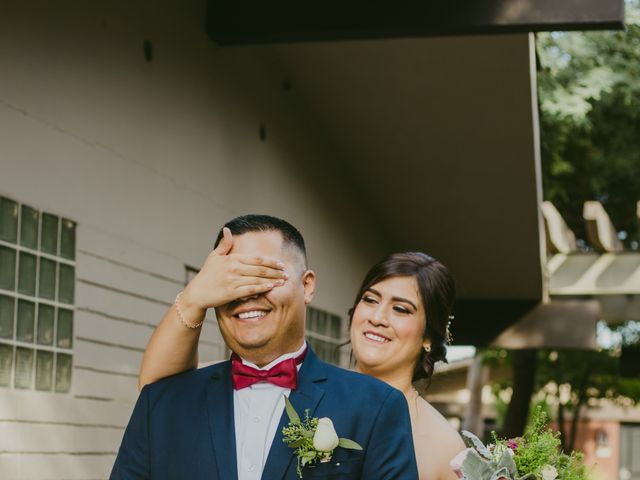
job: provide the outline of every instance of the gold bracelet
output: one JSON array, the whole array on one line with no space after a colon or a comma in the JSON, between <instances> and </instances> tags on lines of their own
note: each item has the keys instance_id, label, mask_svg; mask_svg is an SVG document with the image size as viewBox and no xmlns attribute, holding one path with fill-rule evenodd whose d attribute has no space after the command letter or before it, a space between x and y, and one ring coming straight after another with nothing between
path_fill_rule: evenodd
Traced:
<instances>
[{"instance_id":1,"label":"gold bracelet","mask_svg":"<svg viewBox=\"0 0 640 480\"><path fill-rule=\"evenodd\" d=\"M199 328L197 327L203 326L202 325L204 321L204 317L199 323L195 324L190 324L186 322L182 314L179 303L180 299L183 294L183 291L180 291L176 297L174 304L175 305L178 318L182 324L189 328L194 329Z\"/></svg>"}]
</instances>

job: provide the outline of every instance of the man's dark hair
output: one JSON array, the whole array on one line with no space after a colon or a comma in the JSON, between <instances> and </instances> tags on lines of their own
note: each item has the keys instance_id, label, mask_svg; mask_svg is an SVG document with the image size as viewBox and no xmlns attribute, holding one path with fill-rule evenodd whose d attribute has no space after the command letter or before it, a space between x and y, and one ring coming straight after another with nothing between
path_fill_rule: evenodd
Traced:
<instances>
[{"instance_id":1,"label":"man's dark hair","mask_svg":"<svg viewBox=\"0 0 640 480\"><path fill-rule=\"evenodd\" d=\"M300 232L292 225L286 221L279 218L267 215L250 214L237 217L227 222L223 227L228 227L233 235L241 235L245 233L256 232L260 232L277 231L281 233L284 243L295 246L303 255L305 264L307 263L305 242ZM214 248L218 246L223 237L223 232L221 228L215 241Z\"/></svg>"}]
</instances>

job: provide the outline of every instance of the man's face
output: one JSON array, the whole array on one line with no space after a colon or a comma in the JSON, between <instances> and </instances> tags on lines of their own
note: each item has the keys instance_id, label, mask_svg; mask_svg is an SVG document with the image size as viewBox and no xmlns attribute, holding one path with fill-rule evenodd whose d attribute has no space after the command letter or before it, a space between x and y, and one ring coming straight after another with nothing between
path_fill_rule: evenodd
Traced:
<instances>
[{"instance_id":1,"label":"man's face","mask_svg":"<svg viewBox=\"0 0 640 480\"><path fill-rule=\"evenodd\" d=\"M285 263L285 271L290 275L283 286L277 286L267 293L237 300L216 308L216 314L222 335L226 343L232 351L259 366L265 365L281 355L296 351L302 344L304 337L304 327L306 304L311 301L315 287L315 274L310 271L305 271L301 255L295 248L284 243L281 233L277 231L251 232L233 237L233 247L230 253L256 255L277 259Z\"/></svg>"}]
</instances>

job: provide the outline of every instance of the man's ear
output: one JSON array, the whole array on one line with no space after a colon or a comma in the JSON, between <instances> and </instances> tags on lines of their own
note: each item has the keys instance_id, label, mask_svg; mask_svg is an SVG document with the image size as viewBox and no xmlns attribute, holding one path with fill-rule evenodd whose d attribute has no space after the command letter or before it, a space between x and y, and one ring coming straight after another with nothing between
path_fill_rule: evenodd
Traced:
<instances>
[{"instance_id":1,"label":"man's ear","mask_svg":"<svg viewBox=\"0 0 640 480\"><path fill-rule=\"evenodd\" d=\"M302 282L304 290L304 296L305 304L309 304L312 300L315 292L316 284L316 277L315 273L311 270L306 270L303 274L302 278Z\"/></svg>"}]
</instances>

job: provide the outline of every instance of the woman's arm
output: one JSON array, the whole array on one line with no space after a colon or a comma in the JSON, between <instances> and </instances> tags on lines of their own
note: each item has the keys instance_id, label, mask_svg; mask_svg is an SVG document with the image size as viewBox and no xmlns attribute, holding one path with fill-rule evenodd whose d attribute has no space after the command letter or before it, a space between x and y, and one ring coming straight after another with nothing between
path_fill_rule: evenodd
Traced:
<instances>
[{"instance_id":1,"label":"woman's arm","mask_svg":"<svg viewBox=\"0 0 640 480\"><path fill-rule=\"evenodd\" d=\"M439 480L460 480L450 465L450 461L459 453L467 447L460 436L455 430L451 429L447 437L443 439L443 443L442 447L444 452L443 457L446 461L441 464L436 478Z\"/></svg>"},{"instance_id":2,"label":"woman's arm","mask_svg":"<svg viewBox=\"0 0 640 480\"><path fill-rule=\"evenodd\" d=\"M425 400L418 399L419 411L414 426L414 441L416 449L416 457L420 472L420 480L459 480L449 463L460 451L464 450L465 445L460 435L438 411Z\"/></svg>"},{"instance_id":3,"label":"woman's arm","mask_svg":"<svg viewBox=\"0 0 640 480\"><path fill-rule=\"evenodd\" d=\"M138 379L138 388L161 379L196 367L198 362L197 347L202 326L191 328L186 325L197 325L201 323L208 308L214 308L242 298L265 293L277 286L284 284L287 277L283 263L279 260L256 256L232 254L233 240L230 229L224 228L224 237L218 246L207 258L200 271L185 288L177 301L181 317L175 304L169 309L154 332L145 350Z\"/></svg>"},{"instance_id":4,"label":"woman's arm","mask_svg":"<svg viewBox=\"0 0 640 480\"><path fill-rule=\"evenodd\" d=\"M179 320L175 304L167 312L154 332L145 350L138 378L138 388L142 389L144 385L154 382L162 378L195 368L198 362L198 342L202 327L192 328L187 327ZM204 317L200 312L186 309L181 302L180 309L184 319L190 324L200 323Z\"/></svg>"}]
</instances>

